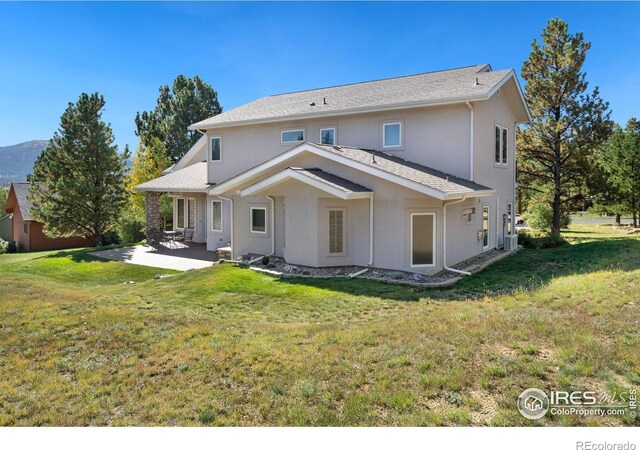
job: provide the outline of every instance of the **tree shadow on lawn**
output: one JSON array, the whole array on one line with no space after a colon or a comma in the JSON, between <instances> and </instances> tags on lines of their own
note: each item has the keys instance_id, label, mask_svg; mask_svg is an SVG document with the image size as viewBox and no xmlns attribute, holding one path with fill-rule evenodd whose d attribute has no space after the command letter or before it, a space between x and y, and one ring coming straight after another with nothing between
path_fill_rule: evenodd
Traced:
<instances>
[{"instance_id":1,"label":"tree shadow on lawn","mask_svg":"<svg viewBox=\"0 0 640 450\"><path fill-rule=\"evenodd\" d=\"M428 298L436 300L471 300L489 296L511 294L516 292L537 290L548 284L555 278L579 274L584 274L607 270L630 271L640 269L640 240L636 238L614 238L586 241L549 249L525 249L493 264L482 271L465 278L448 288L428 288L422 289L367 280L327 279L309 279L303 278L279 279L283 283L311 286L358 296L367 296L400 301L416 301L422 298Z\"/></svg>"},{"instance_id":2,"label":"tree shadow on lawn","mask_svg":"<svg viewBox=\"0 0 640 450\"><path fill-rule=\"evenodd\" d=\"M120 245L109 245L111 246L93 247L87 247L75 249L61 250L43 257L48 258L68 258L75 262L81 263L84 262L110 262L110 260L97 257L88 253L123 247Z\"/></svg>"}]
</instances>

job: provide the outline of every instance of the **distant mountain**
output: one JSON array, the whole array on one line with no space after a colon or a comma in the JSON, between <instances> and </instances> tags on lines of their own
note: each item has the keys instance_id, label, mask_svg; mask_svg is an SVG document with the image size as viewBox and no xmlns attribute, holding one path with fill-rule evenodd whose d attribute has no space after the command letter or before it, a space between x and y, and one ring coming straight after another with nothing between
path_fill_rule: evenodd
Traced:
<instances>
[{"instance_id":1,"label":"distant mountain","mask_svg":"<svg viewBox=\"0 0 640 450\"><path fill-rule=\"evenodd\" d=\"M37 158L46 147L49 141L44 140L33 140L10 146L0 147L0 184L7 185L14 181L26 181L27 174L31 174L34 162Z\"/></svg>"},{"instance_id":2,"label":"distant mountain","mask_svg":"<svg viewBox=\"0 0 640 450\"><path fill-rule=\"evenodd\" d=\"M12 182L25 181L28 174L31 174L34 162L49 143L45 140L33 140L10 146L0 147L0 185L8 185ZM131 158L125 162L129 169L132 165Z\"/></svg>"}]
</instances>

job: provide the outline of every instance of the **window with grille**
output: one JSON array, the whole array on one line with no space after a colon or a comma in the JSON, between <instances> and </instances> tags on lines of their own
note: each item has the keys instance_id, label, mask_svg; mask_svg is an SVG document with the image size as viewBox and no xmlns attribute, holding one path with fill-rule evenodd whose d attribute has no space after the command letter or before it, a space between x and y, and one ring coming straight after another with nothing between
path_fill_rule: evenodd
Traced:
<instances>
[{"instance_id":1,"label":"window with grille","mask_svg":"<svg viewBox=\"0 0 640 450\"><path fill-rule=\"evenodd\" d=\"M329 212L329 254L334 255L343 255L346 253L345 248L345 213L344 209L331 209Z\"/></svg>"}]
</instances>

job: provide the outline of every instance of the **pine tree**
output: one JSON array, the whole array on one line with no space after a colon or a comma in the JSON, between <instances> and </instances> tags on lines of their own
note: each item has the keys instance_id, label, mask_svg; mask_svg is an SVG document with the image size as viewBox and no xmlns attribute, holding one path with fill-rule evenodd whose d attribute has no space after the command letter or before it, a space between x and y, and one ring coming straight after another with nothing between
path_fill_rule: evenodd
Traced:
<instances>
[{"instance_id":1,"label":"pine tree","mask_svg":"<svg viewBox=\"0 0 640 450\"><path fill-rule=\"evenodd\" d=\"M168 156L174 160L181 158L197 141L200 137L199 133L188 129L189 125L221 113L222 109L218 101L217 93L212 87L197 76L190 78L180 75L175 79L171 89L168 85L159 87L160 92L155 109L137 114L135 120L138 135L143 145L149 145L152 137L158 138L166 148Z\"/></svg>"},{"instance_id":2,"label":"pine tree","mask_svg":"<svg viewBox=\"0 0 640 450\"><path fill-rule=\"evenodd\" d=\"M110 125L105 123L101 117L105 102L99 92L89 95L83 92L75 104L70 103L61 117L60 126L47 147L35 162L32 174L29 179L31 183L29 197L33 204L33 213L36 219L44 223L44 231L48 236L57 237L80 235L91 239L96 246L102 245L104 234L114 227L125 201L124 184L126 153L119 155Z\"/></svg>"},{"instance_id":3,"label":"pine tree","mask_svg":"<svg viewBox=\"0 0 640 450\"><path fill-rule=\"evenodd\" d=\"M627 123L624 129L617 125L611 137L598 155L597 162L606 175L607 183L602 189L604 198L610 202L611 206L619 212L630 213L633 218L633 226L637 228L637 220L640 209L640 121L632 117ZM611 198L615 199L614 203Z\"/></svg>"},{"instance_id":4,"label":"pine tree","mask_svg":"<svg viewBox=\"0 0 640 450\"><path fill-rule=\"evenodd\" d=\"M537 192L548 193L553 211L552 234L559 235L562 215L566 212L568 202L572 201L584 186L589 167L589 155L610 136L612 125L608 103L601 100L597 86L591 93L587 93L588 84L582 68L591 43L585 42L582 33L569 34L567 24L558 17L550 20L542 33L542 45L534 39L531 52L522 69L522 76L526 82L525 95L532 114L532 122L518 134L519 165L518 172L520 185Z\"/></svg>"}]
</instances>

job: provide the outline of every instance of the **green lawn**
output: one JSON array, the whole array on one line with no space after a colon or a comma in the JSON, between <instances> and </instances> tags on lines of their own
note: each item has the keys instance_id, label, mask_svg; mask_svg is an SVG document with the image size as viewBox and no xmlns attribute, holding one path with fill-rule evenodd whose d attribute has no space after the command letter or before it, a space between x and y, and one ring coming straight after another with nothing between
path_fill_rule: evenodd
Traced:
<instances>
[{"instance_id":1,"label":"green lawn","mask_svg":"<svg viewBox=\"0 0 640 450\"><path fill-rule=\"evenodd\" d=\"M447 289L423 291L362 280L279 280L228 264L156 280L153 275L169 271L96 260L83 250L0 256L0 425L540 425L639 425L628 417L582 418L574 416L528 421L519 415L514 402L524 388L621 391L640 383L640 239L601 227L578 224L566 234L573 244L555 249L522 251Z\"/></svg>"}]
</instances>

